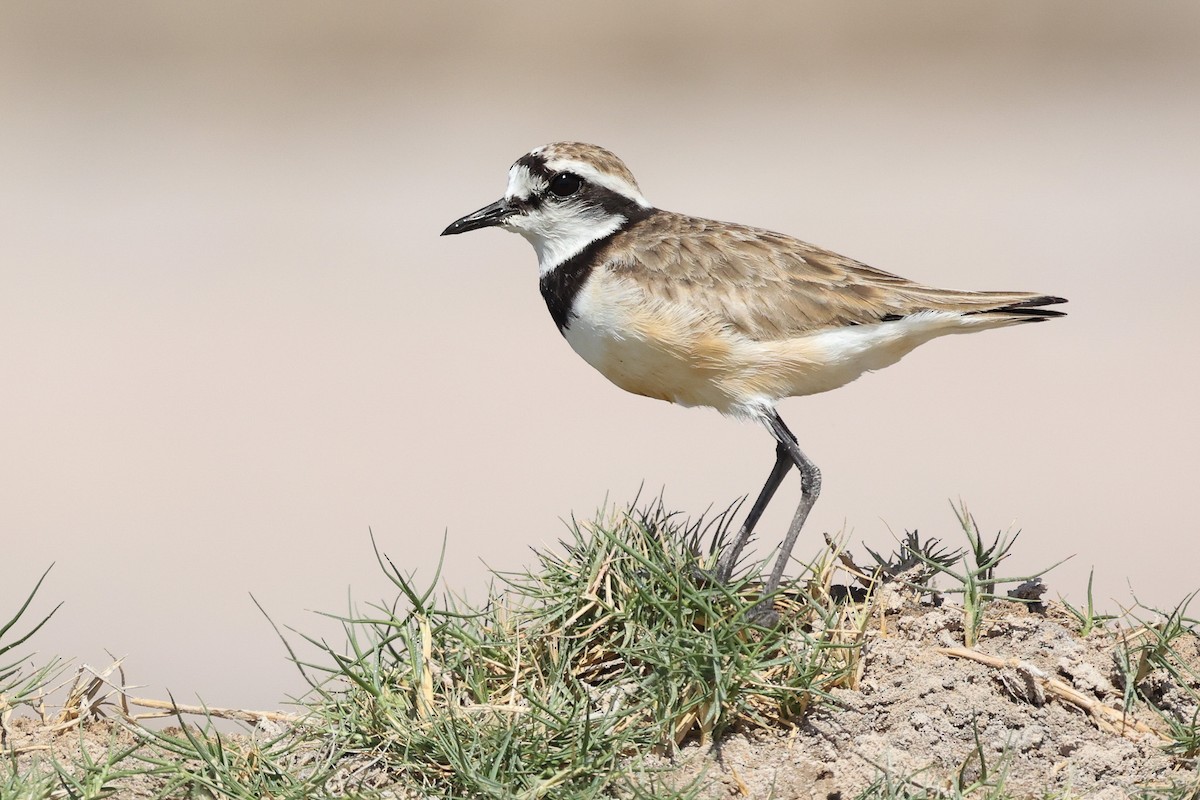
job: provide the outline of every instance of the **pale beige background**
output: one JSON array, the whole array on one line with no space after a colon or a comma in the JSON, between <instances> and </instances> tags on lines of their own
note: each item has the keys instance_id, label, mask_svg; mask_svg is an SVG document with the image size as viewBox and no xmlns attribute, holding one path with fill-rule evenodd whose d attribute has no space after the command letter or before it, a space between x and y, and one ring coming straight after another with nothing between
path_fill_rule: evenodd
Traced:
<instances>
[{"instance_id":1,"label":"pale beige background","mask_svg":"<svg viewBox=\"0 0 1200 800\"><path fill-rule=\"evenodd\" d=\"M271 706L301 686L248 594L254 593L281 623L336 637L332 625L309 612L392 595L373 563L367 528L402 566L430 577L446 531L448 586L479 597L487 564L513 570L563 531L559 518L665 487L670 506L695 513L758 489L773 456L765 431L621 393L578 359L556 333L536 289L535 257L526 242L494 230L440 240L444 225L501 194L508 164L531 147L563 137L597 141L625 156L651 200L667 208L776 228L916 279L956 287L1050 291L1071 298L1063 322L933 342L897 366L830 395L784 402L782 412L825 474L825 489L797 553L811 554L819 533L844 527L879 549L905 527L952 536L951 498L963 497L989 531L1014 522L1025 530L1013 571L1076 554L1049 582L1078 601L1092 563L1102 604L1128 601L1126 579L1144 600L1168 604L1198 586L1196 508L1200 431L1196 414L1200 224L1200 7L1193 3L950 3L611 4L565 11L558 3L4 3L0 18L0 611L12 609L46 564L57 562L38 606L67 601L36 647L93 662L125 654L130 680L220 705ZM773 546L798 492L793 477L762 531Z\"/></svg>"}]
</instances>

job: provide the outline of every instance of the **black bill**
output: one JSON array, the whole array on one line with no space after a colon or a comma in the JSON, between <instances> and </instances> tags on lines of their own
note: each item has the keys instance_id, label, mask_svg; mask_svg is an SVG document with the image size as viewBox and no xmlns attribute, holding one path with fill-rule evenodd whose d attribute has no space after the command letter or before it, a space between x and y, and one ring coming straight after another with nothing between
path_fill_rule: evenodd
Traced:
<instances>
[{"instance_id":1,"label":"black bill","mask_svg":"<svg viewBox=\"0 0 1200 800\"><path fill-rule=\"evenodd\" d=\"M517 211L509 205L507 199L501 199L453 222L440 235L451 235L501 224L506 219Z\"/></svg>"}]
</instances>

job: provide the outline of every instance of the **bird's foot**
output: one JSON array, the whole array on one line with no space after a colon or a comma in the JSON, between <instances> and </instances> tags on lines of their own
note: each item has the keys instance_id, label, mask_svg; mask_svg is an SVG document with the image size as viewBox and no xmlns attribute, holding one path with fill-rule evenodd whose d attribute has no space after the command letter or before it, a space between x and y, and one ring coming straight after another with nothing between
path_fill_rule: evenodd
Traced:
<instances>
[{"instance_id":1,"label":"bird's foot","mask_svg":"<svg viewBox=\"0 0 1200 800\"><path fill-rule=\"evenodd\" d=\"M691 570L692 577L698 586L706 587L713 587L728 583L729 576L723 572L719 564L712 568L706 569L696 565L692 565Z\"/></svg>"},{"instance_id":2,"label":"bird's foot","mask_svg":"<svg viewBox=\"0 0 1200 800\"><path fill-rule=\"evenodd\" d=\"M693 579L698 585L707 587L728 584L732 575L732 569L719 561L714 567L707 569L694 565L690 568Z\"/></svg>"},{"instance_id":3,"label":"bird's foot","mask_svg":"<svg viewBox=\"0 0 1200 800\"><path fill-rule=\"evenodd\" d=\"M770 599L762 599L746 615L746 619L750 624L770 629L778 626L780 619L780 615L773 607Z\"/></svg>"},{"instance_id":4,"label":"bird's foot","mask_svg":"<svg viewBox=\"0 0 1200 800\"><path fill-rule=\"evenodd\" d=\"M715 569L704 569L697 565L693 564L690 569L692 578L698 586L709 587L718 583L718 578Z\"/></svg>"}]
</instances>

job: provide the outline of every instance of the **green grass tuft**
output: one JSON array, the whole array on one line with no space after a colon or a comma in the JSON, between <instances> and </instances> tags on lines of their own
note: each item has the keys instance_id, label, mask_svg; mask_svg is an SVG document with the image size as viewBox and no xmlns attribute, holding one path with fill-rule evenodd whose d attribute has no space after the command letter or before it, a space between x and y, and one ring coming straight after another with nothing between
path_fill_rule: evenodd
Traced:
<instances>
[{"instance_id":1,"label":"green grass tuft","mask_svg":"<svg viewBox=\"0 0 1200 800\"><path fill-rule=\"evenodd\" d=\"M783 625L769 629L752 625L749 616L758 599L759 586L747 576L719 586L705 579L703 570L711 560L700 551L705 538L723 539L729 517L689 523L657 504L608 512L595 524L570 523L570 536L557 550L536 552L533 570L501 577L503 587L477 608L455 601L436 602L432 589L420 589L385 556L379 560L404 602L374 604L369 612L340 618L350 647L343 652L316 641L329 663L300 665L320 694L313 722L344 742L355 763L371 763L371 774L387 773L432 796L593 798L613 784L629 755L672 751L689 738L709 739L731 728L774 727L801 719L815 700L848 679L853 643L843 641L839 608L795 586L776 600L788 609ZM328 676L340 676L344 689L331 691Z\"/></svg>"},{"instance_id":2,"label":"green grass tuft","mask_svg":"<svg viewBox=\"0 0 1200 800\"><path fill-rule=\"evenodd\" d=\"M12 616L0 626L0 716L6 715L18 706L27 704L41 696L45 687L60 674L64 666L63 662L56 657L28 672L23 668L27 658L19 658L8 663L4 663L10 652L24 644L46 624L61 607L61 602L23 633L10 633L26 613L50 570L52 566L44 571L22 604Z\"/></svg>"}]
</instances>

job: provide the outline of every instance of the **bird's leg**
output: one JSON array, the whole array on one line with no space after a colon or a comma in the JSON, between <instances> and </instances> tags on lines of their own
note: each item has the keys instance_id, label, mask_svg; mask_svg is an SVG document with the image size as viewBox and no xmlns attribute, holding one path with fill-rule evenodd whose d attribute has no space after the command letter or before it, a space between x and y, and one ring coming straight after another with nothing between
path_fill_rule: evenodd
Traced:
<instances>
[{"instance_id":1,"label":"bird's leg","mask_svg":"<svg viewBox=\"0 0 1200 800\"><path fill-rule=\"evenodd\" d=\"M769 606L769 598L778 588L798 536L820 492L821 476L819 468L800 450L796 438L773 408L765 420L768 428L799 471L802 479L801 498L781 547L779 555L763 592L763 600L752 614L756 619L769 623L774 621L775 613Z\"/></svg>"},{"instance_id":2,"label":"bird's leg","mask_svg":"<svg viewBox=\"0 0 1200 800\"><path fill-rule=\"evenodd\" d=\"M793 465L792 457L781 443L776 447L776 461L770 474L732 544L721 553L714 575L716 580L725 583L730 579L740 554L748 542L760 517L771 500L787 472Z\"/></svg>"}]
</instances>

